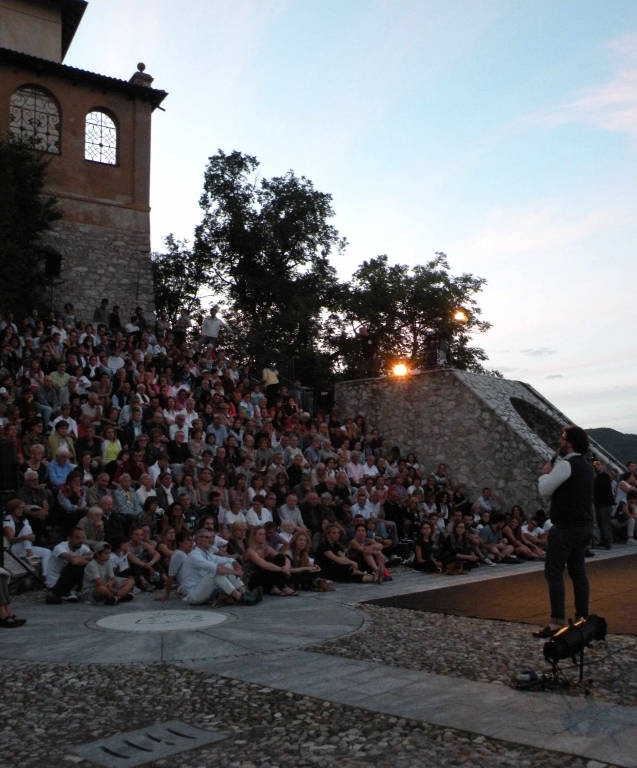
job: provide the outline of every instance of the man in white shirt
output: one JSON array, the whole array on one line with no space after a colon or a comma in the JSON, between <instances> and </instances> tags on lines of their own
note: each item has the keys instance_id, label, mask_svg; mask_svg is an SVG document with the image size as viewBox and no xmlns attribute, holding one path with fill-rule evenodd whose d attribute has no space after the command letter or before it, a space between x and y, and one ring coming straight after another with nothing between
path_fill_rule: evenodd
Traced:
<instances>
[{"instance_id":1,"label":"man in white shirt","mask_svg":"<svg viewBox=\"0 0 637 768\"><path fill-rule=\"evenodd\" d=\"M186 413L182 411L176 414L176 422L169 427L169 436L171 440L175 440L177 432L183 432L185 442L187 442L189 438L189 428L186 422Z\"/></svg>"},{"instance_id":2,"label":"man in white shirt","mask_svg":"<svg viewBox=\"0 0 637 768\"><path fill-rule=\"evenodd\" d=\"M346 466L346 472L352 486L359 486L363 482L364 470L364 466L359 463L360 454L355 451L351 452L350 460Z\"/></svg>"},{"instance_id":3,"label":"man in white shirt","mask_svg":"<svg viewBox=\"0 0 637 768\"><path fill-rule=\"evenodd\" d=\"M362 516L366 521L374 517L372 508L369 503L366 491L364 488L360 488L357 492L356 499L351 508L351 515L353 519L357 515Z\"/></svg>"},{"instance_id":4,"label":"man in white shirt","mask_svg":"<svg viewBox=\"0 0 637 768\"><path fill-rule=\"evenodd\" d=\"M85 532L80 528L74 528L67 541L59 543L53 550L49 559L45 576L45 582L49 592L46 598L46 604L59 604L65 599L71 602L78 602L78 592L82 584L84 568L93 557L90 547L84 543Z\"/></svg>"},{"instance_id":5,"label":"man in white shirt","mask_svg":"<svg viewBox=\"0 0 637 768\"><path fill-rule=\"evenodd\" d=\"M220 557L212 552L213 533L205 529L200 529L196 535L196 546L187 557L183 570L182 588L186 594L186 601L192 605L199 605L207 603L213 596L216 590L221 592L234 602L252 605L260 601L260 596L247 591L241 579L242 571L238 562L231 557Z\"/></svg>"},{"instance_id":6,"label":"man in white shirt","mask_svg":"<svg viewBox=\"0 0 637 768\"><path fill-rule=\"evenodd\" d=\"M263 497L257 494L253 499L251 508L245 514L247 524L252 528L256 528L263 527L266 522L273 522L272 515L269 509L263 506Z\"/></svg>"},{"instance_id":7,"label":"man in white shirt","mask_svg":"<svg viewBox=\"0 0 637 768\"><path fill-rule=\"evenodd\" d=\"M363 468L363 479L370 477L374 479L378 476L379 472L377 467L375 458L372 454L368 454L366 458L366 462Z\"/></svg>"},{"instance_id":8,"label":"man in white shirt","mask_svg":"<svg viewBox=\"0 0 637 768\"><path fill-rule=\"evenodd\" d=\"M217 316L217 314L219 307L215 305L210 308L210 314L203 320L201 331L201 342L204 346L210 344L216 348L220 331L222 327L228 330L230 330L229 326Z\"/></svg>"},{"instance_id":9,"label":"man in white shirt","mask_svg":"<svg viewBox=\"0 0 637 768\"><path fill-rule=\"evenodd\" d=\"M305 525L303 519L301 511L298 505L298 497L294 494L289 494L286 499L286 503L279 508L279 517L281 524L288 522L292 523L294 527L293 530L301 529L305 529Z\"/></svg>"}]
</instances>

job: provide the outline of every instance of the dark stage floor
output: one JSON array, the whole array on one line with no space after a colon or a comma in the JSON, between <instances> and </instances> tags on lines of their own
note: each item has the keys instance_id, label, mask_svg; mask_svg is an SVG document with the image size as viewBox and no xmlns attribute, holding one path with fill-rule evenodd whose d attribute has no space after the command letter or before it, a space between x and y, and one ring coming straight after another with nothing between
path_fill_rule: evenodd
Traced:
<instances>
[{"instance_id":1,"label":"dark stage floor","mask_svg":"<svg viewBox=\"0 0 637 768\"><path fill-rule=\"evenodd\" d=\"M429 591L371 601L375 604L421 611L527 623L542 626L547 623L549 615L548 594L543 572L514 575L515 566L502 566L506 571L506 577L485 581L463 583L464 577L440 577L442 585L453 579L457 579L457 585ZM606 619L609 633L637 635L637 553L601 561L587 560L587 567L591 588L590 613L602 616ZM567 616L573 616L573 599L571 583L565 573L567 596Z\"/></svg>"}]
</instances>

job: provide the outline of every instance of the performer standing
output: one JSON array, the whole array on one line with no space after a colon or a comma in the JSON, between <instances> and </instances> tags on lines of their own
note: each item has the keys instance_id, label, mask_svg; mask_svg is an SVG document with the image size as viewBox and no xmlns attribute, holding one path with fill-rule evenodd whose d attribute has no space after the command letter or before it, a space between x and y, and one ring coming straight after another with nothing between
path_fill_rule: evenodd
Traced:
<instances>
[{"instance_id":1,"label":"performer standing","mask_svg":"<svg viewBox=\"0 0 637 768\"><path fill-rule=\"evenodd\" d=\"M551 528L549 532L545 563L545 576L548 586L551 609L550 624L535 634L538 638L549 638L565 623L565 591L563 573L566 564L573 586L576 618L587 618L589 605L589 585L585 564L585 555L592 533L592 515L594 471L584 455L588 448L588 439L584 429L570 424L563 429L558 446L559 457L555 462L549 461L545 464L538 482L540 496L551 498L550 507Z\"/></svg>"}]
</instances>

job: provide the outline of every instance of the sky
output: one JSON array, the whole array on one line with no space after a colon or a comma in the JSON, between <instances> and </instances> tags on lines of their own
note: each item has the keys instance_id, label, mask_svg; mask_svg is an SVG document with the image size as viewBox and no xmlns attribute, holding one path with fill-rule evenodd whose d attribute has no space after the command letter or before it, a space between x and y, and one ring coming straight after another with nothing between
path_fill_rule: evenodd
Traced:
<instances>
[{"instance_id":1,"label":"sky","mask_svg":"<svg viewBox=\"0 0 637 768\"><path fill-rule=\"evenodd\" d=\"M127 80L142 60L156 87L170 93L153 117L151 185L152 248L159 251L167 233L190 240L202 213L198 204L207 159L219 149L256 155L262 177L281 175L291 168L333 196L334 223L349 245L336 265L340 278L347 279L362 261L386 253L391 263L419 264L445 251L453 274L468 272L488 280L478 301L492 329L474 339L489 355L487 366L532 385L576 423L588 428L606 426L637 434L637 336L635 332L637 213L637 3L630 0L191 0L91 0L64 63Z\"/></svg>"}]
</instances>

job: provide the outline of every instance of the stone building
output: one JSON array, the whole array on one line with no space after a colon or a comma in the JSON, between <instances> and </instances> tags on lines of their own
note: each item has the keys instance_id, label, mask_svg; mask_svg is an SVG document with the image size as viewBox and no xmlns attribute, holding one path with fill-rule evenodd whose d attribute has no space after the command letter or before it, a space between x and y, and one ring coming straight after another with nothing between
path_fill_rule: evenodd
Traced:
<instances>
[{"instance_id":1,"label":"stone building","mask_svg":"<svg viewBox=\"0 0 637 768\"><path fill-rule=\"evenodd\" d=\"M437 368L403 377L394 376L338 383L335 387L335 412L341 418L359 413L386 438L389 446L399 445L402 455L413 450L425 472L432 472L441 461L448 465L452 482L466 482L470 498L476 499L484 486L490 486L503 507L509 509L515 502L533 513L542 503L537 494L537 480L544 462L553 456L562 427L570 420L527 383L446 368ZM600 446L591 440L592 452L619 470L621 465Z\"/></svg>"},{"instance_id":2,"label":"stone building","mask_svg":"<svg viewBox=\"0 0 637 768\"><path fill-rule=\"evenodd\" d=\"M150 262L149 191L150 173L151 116L167 94L151 87L152 80L141 63L129 82L69 66L62 63L88 4L83 0L0 0L0 135L23 141L47 156L48 165L45 191L57 199L62 216L44 245L47 269L52 281L52 303L57 307L66 298L74 304L77 316L87 318L103 296L121 305L123 318L139 305L147 311L154 308Z\"/></svg>"}]
</instances>

